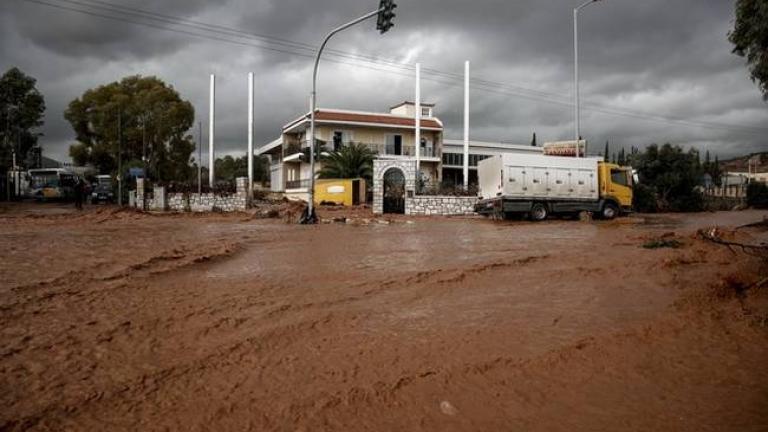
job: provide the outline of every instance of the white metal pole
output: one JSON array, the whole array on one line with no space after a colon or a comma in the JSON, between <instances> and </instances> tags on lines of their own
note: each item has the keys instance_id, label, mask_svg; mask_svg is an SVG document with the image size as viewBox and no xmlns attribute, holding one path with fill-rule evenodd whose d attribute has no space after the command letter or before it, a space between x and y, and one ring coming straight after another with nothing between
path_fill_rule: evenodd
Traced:
<instances>
[{"instance_id":1,"label":"white metal pole","mask_svg":"<svg viewBox=\"0 0 768 432\"><path fill-rule=\"evenodd\" d=\"M248 86L249 90L248 105L248 155L247 159L248 163L248 185L247 190L249 202L253 196L253 155L253 146L254 132L253 128L254 120L254 75L251 71L248 75Z\"/></svg>"},{"instance_id":2,"label":"white metal pole","mask_svg":"<svg viewBox=\"0 0 768 432\"><path fill-rule=\"evenodd\" d=\"M315 223L314 202L315 174L315 150L316 138L315 121L316 101L316 84L313 84L313 90L310 97L310 130L307 138L309 143L310 153L309 191L307 217L309 223ZM299 171L299 179L301 176L301 171Z\"/></svg>"},{"instance_id":3,"label":"white metal pole","mask_svg":"<svg viewBox=\"0 0 768 432\"><path fill-rule=\"evenodd\" d=\"M574 37L574 100L575 128L576 152L576 157L580 156L581 145L580 140L581 135L580 130L580 108L579 73L579 60L578 25L578 16L580 9L601 0L588 0L574 9L573 13L574 27L573 25ZM586 142L584 148L586 154Z\"/></svg>"},{"instance_id":4,"label":"white metal pole","mask_svg":"<svg viewBox=\"0 0 768 432\"><path fill-rule=\"evenodd\" d=\"M465 81L464 104L464 144L463 167L463 185L466 191L469 186L469 109L469 105L470 61L465 61Z\"/></svg>"},{"instance_id":5,"label":"white metal pole","mask_svg":"<svg viewBox=\"0 0 768 432\"><path fill-rule=\"evenodd\" d=\"M420 161L421 123L421 97L420 80L421 70L420 63L416 63L416 72L415 95L415 147L416 169L416 176L417 186L420 179Z\"/></svg>"},{"instance_id":6,"label":"white metal pole","mask_svg":"<svg viewBox=\"0 0 768 432\"><path fill-rule=\"evenodd\" d=\"M576 141L576 157L579 158L580 146L580 122L579 99L579 76L578 53L578 16L579 8L575 8L573 13L574 25L573 29L574 31L574 85L575 99L574 104L575 113L574 111L575 119L575 134L574 138Z\"/></svg>"},{"instance_id":7,"label":"white metal pole","mask_svg":"<svg viewBox=\"0 0 768 432\"><path fill-rule=\"evenodd\" d=\"M202 139L202 122L198 122L198 144L197 142L198 150L198 194L200 195L202 192L202 188L201 184L202 180L202 144L203 146ZM145 174L146 177L146 171Z\"/></svg>"},{"instance_id":8,"label":"white metal pole","mask_svg":"<svg viewBox=\"0 0 768 432\"><path fill-rule=\"evenodd\" d=\"M214 174L215 156L214 152L215 132L215 74L210 74L210 96L209 119L209 187L213 188L215 180Z\"/></svg>"}]
</instances>

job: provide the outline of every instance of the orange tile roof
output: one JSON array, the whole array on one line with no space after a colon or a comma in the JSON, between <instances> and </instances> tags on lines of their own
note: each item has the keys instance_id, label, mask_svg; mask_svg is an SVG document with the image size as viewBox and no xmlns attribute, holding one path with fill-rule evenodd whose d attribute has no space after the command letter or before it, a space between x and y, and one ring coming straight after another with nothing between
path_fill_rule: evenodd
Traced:
<instances>
[{"instance_id":1,"label":"orange tile roof","mask_svg":"<svg viewBox=\"0 0 768 432\"><path fill-rule=\"evenodd\" d=\"M412 128L415 127L415 119L406 117L382 114L328 111L318 110L315 117L317 121L330 122L342 122L365 123L389 125L408 127ZM421 128L444 129L440 122L433 118L422 118L421 123ZM308 115L306 118L298 119L287 126L286 129L294 126L303 121L308 120Z\"/></svg>"}]
</instances>

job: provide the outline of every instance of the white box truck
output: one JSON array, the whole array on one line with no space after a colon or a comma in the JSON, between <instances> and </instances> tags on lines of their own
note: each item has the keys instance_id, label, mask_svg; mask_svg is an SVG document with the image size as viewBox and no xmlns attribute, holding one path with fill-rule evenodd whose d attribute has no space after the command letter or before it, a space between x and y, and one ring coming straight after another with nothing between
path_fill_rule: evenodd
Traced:
<instances>
[{"instance_id":1,"label":"white box truck","mask_svg":"<svg viewBox=\"0 0 768 432\"><path fill-rule=\"evenodd\" d=\"M483 160L478 165L479 197L476 212L501 219L514 214L526 214L534 221L544 220L551 214L575 214L582 211L593 212L606 219L611 219L623 213L630 212L632 203L632 169L604 162L601 158L583 158L520 154L502 154Z\"/></svg>"}]
</instances>

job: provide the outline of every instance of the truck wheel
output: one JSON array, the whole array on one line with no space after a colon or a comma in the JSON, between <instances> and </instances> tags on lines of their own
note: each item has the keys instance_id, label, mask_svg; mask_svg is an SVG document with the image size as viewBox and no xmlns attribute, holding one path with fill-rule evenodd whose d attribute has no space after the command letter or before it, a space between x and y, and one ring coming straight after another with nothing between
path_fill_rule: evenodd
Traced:
<instances>
[{"instance_id":1,"label":"truck wheel","mask_svg":"<svg viewBox=\"0 0 768 432\"><path fill-rule=\"evenodd\" d=\"M544 204L540 203L534 203L529 214L531 220L536 222L543 221L548 218L548 212L547 208Z\"/></svg>"},{"instance_id":2,"label":"truck wheel","mask_svg":"<svg viewBox=\"0 0 768 432\"><path fill-rule=\"evenodd\" d=\"M618 207L614 204L609 202L604 204L601 214L602 218L606 220L611 220L618 216L619 212Z\"/></svg>"}]
</instances>

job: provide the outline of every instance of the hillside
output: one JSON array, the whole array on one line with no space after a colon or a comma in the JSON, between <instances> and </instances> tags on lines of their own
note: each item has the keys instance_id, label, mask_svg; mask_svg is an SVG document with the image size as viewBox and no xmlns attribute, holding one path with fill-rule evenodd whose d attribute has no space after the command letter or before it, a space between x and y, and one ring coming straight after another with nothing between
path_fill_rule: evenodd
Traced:
<instances>
[{"instance_id":1,"label":"hillside","mask_svg":"<svg viewBox=\"0 0 768 432\"><path fill-rule=\"evenodd\" d=\"M753 170L755 161L757 161L757 172L764 172L768 171L768 152L761 152L759 153L753 153L749 155L742 156L728 160L720 161L720 166L722 170L732 172L747 172L748 168L748 161L752 161Z\"/></svg>"}]
</instances>

